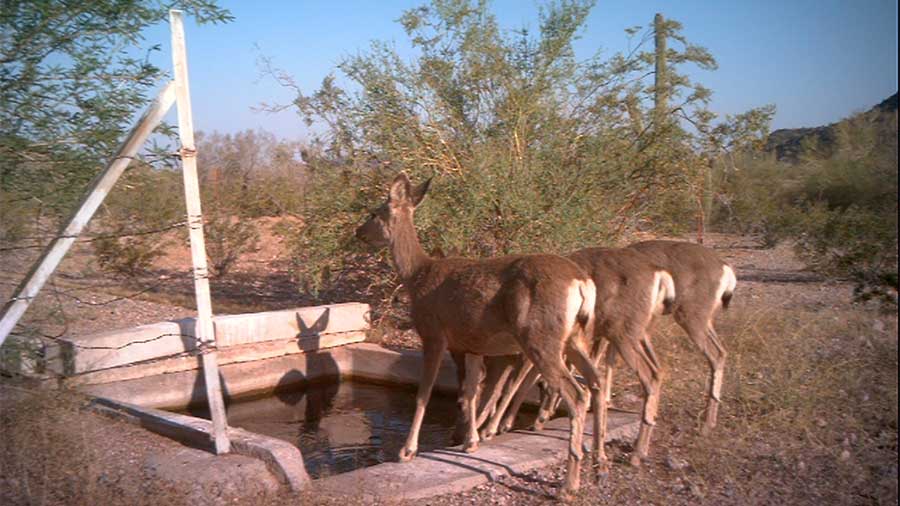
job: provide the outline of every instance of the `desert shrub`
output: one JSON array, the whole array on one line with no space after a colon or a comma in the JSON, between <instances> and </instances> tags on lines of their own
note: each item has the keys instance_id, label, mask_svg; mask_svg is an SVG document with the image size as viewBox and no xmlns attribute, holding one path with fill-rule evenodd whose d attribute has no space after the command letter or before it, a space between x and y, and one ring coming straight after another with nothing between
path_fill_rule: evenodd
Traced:
<instances>
[{"instance_id":1,"label":"desert shrub","mask_svg":"<svg viewBox=\"0 0 900 506\"><path fill-rule=\"evenodd\" d=\"M233 19L229 11L210 1L159 2L142 0L126 0L113 3L89 2L74 4L59 1L37 2L3 2L0 20L0 73L3 84L0 88L0 190L18 198L43 202L46 212L56 219L64 218L78 201L92 177L108 162L130 129L137 112L146 107L167 72L152 64L150 54L161 49L144 37L152 27L165 22L172 7L182 10L199 24L227 22ZM0 222L8 222L4 215Z\"/></svg>"},{"instance_id":2,"label":"desert shrub","mask_svg":"<svg viewBox=\"0 0 900 506\"><path fill-rule=\"evenodd\" d=\"M203 182L202 189L204 202L210 202L216 210L248 218L289 214L297 214L303 197L307 169L300 156L302 146L296 142L277 139L273 134L260 130L247 130L231 134L222 134L215 132L210 134L198 133L198 171Z\"/></svg>"},{"instance_id":3,"label":"desert shrub","mask_svg":"<svg viewBox=\"0 0 900 506\"><path fill-rule=\"evenodd\" d=\"M857 300L877 299L895 305L897 296L897 225L898 172L897 157L897 112L890 115L860 114L840 122L834 129L834 145L826 149L807 144L798 164L779 163L770 158L748 158L739 171L730 171L724 190L725 200L717 209L719 223L733 230L760 234L766 246L783 239L793 239L798 254L808 267L828 275L852 280L856 285Z\"/></svg>"},{"instance_id":4,"label":"desert shrub","mask_svg":"<svg viewBox=\"0 0 900 506\"><path fill-rule=\"evenodd\" d=\"M161 238L163 233L174 228L184 227L185 211L181 174L175 171L135 164L130 168L110 193L95 223L91 224L92 245L99 264L104 270L127 276L136 276L150 269L154 260L163 255L170 242Z\"/></svg>"},{"instance_id":5,"label":"desert shrub","mask_svg":"<svg viewBox=\"0 0 900 506\"><path fill-rule=\"evenodd\" d=\"M214 274L223 278L231 268L236 260L244 253L255 251L259 241L259 232L253 224L240 219L213 213L207 220L204 227L207 254Z\"/></svg>"},{"instance_id":6,"label":"desert shrub","mask_svg":"<svg viewBox=\"0 0 900 506\"><path fill-rule=\"evenodd\" d=\"M709 126L712 116L705 108L710 92L677 72L685 64L713 70L715 62L706 50L686 42L679 24L670 20L661 27L674 42L667 55L671 63L666 95L681 106L663 110L665 118L653 111L652 54L646 47L653 30L645 30L632 53L576 60L572 45L593 6L592 2L567 2L544 7L537 31L503 31L484 2L438 1L408 10L399 19L417 54L411 63L400 57L390 44L374 42L368 50L347 58L338 66L348 86L339 86L334 76L325 77L319 90L307 95L284 72L270 71L274 78L297 93L294 104L308 123L325 126L310 148L309 173L301 216L306 226L294 242L300 279L314 289L329 280L357 250L352 241L353 228L364 218L366 208L380 203L394 174L404 169L415 182L434 177L430 196L417 212L417 226L426 249L473 256L528 252L563 252L589 244L609 243L633 228L673 226L696 212L699 171L688 171L707 137L716 134ZM686 117L702 128L695 134L682 128L678 118ZM630 37L641 32L639 28L628 31Z\"/></svg>"},{"instance_id":7,"label":"desert shrub","mask_svg":"<svg viewBox=\"0 0 900 506\"><path fill-rule=\"evenodd\" d=\"M797 186L803 183L798 168L777 162L772 156L759 153L744 153L731 169L718 169L719 184L713 211L713 221L718 230L758 236L764 247L772 247L782 240L793 235L803 212L798 205Z\"/></svg>"},{"instance_id":8,"label":"desert shrub","mask_svg":"<svg viewBox=\"0 0 900 506\"><path fill-rule=\"evenodd\" d=\"M801 190L802 206L805 218L799 223L796 247L798 254L813 268L826 273L851 279L856 285L856 297L860 300L878 299L891 305L896 305L898 282L898 235L898 207L897 113L885 117L862 114L844 121L836 128L836 148L833 155L827 159L811 158L805 161L806 176Z\"/></svg>"},{"instance_id":9,"label":"desert shrub","mask_svg":"<svg viewBox=\"0 0 900 506\"><path fill-rule=\"evenodd\" d=\"M117 274L131 277L140 275L148 271L156 259L164 255L163 244L157 241L143 237L104 237L94 241L93 245L98 262L103 269Z\"/></svg>"}]
</instances>

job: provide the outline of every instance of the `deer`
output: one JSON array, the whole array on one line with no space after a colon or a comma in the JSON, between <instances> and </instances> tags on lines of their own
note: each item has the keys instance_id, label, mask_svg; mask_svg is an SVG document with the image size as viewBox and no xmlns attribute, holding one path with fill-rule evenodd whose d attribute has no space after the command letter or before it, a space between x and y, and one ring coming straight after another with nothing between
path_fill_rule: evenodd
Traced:
<instances>
[{"instance_id":1,"label":"deer","mask_svg":"<svg viewBox=\"0 0 900 506\"><path fill-rule=\"evenodd\" d=\"M592 359L596 365L602 358L606 357L606 377L603 382L604 390L600 395L597 418L601 419L595 430L600 441L605 441L607 412L613 369L619 355L637 375L645 392L640 429L630 463L638 467L648 454L651 435L656 422L662 378L661 367L648 334L656 315L669 313L673 305L677 294L672 276L635 249L588 248L571 253L568 257L581 267L594 281L597 291L595 306L594 345ZM537 370L532 369L517 392L514 385L507 391L482 434L487 440L498 432L505 432L511 428L517 412L527 393L538 380ZM534 428L540 429L555 409L559 399L554 395L545 395ZM599 459L605 459L605 452L599 449Z\"/></svg>"},{"instance_id":2,"label":"deer","mask_svg":"<svg viewBox=\"0 0 900 506\"><path fill-rule=\"evenodd\" d=\"M466 372L462 386L463 411L469 427L463 447L468 453L477 449L480 438L473 422L477 419L476 392L483 373L483 357L522 354L538 369L552 392L558 392L566 406L571 423L566 476L559 495L566 500L579 488L583 433L588 403L597 404L602 388L600 375L591 360L588 338L592 332L596 289L592 280L572 261L556 255L518 255L481 259L471 259L456 257L432 258L421 247L414 224L414 211L424 198L430 186L430 179L414 188L407 175L402 171L392 180L386 201L371 212L367 220L355 230L357 238L376 248L388 247L395 268L410 297L412 321L423 345L423 371L416 395L416 406L408 437L398 456L401 462L411 461L417 454L419 431L444 352L465 353ZM587 381L591 391L584 390L567 366L567 358Z\"/></svg>"},{"instance_id":3,"label":"deer","mask_svg":"<svg viewBox=\"0 0 900 506\"><path fill-rule=\"evenodd\" d=\"M733 297L737 282L734 270L711 249L695 243L667 240L650 240L631 244L627 248L641 253L671 274L674 280L677 295L672 308L674 319L706 357L710 369L704 422L701 428L701 435L708 435L716 427L724 374L724 370L727 353L714 327L714 319L719 310L727 309Z\"/></svg>"},{"instance_id":4,"label":"deer","mask_svg":"<svg viewBox=\"0 0 900 506\"><path fill-rule=\"evenodd\" d=\"M690 338L706 355L710 368L710 378L705 420L700 435L708 435L715 426L720 400L726 352L713 326L714 319L718 311L729 307L737 282L734 270L711 249L694 243L665 240L653 240L633 244L621 251L636 251L657 267L670 274L675 286L676 298L661 312L673 314L675 320L687 333ZM535 424L538 431L556 408L551 396L545 396ZM649 442L649 429L642 431L645 442L639 436L635 454L631 457L631 463L637 465L645 458ZM526 392L522 390L520 398L512 400L512 405L499 427L500 432L510 429L516 411ZM616 351L613 347L607 359L607 368L604 380L606 402L608 402ZM598 333L602 333L604 305L608 304L604 290L599 290L597 299L598 315L595 324ZM613 288L615 278L606 277L602 280L592 271L596 285L601 288ZM647 422L646 396L643 413L642 430ZM483 437L490 438L492 429L490 425L482 432ZM570 258L586 255L591 249L573 253ZM527 378L525 391L537 378ZM595 357L603 349L595 349Z\"/></svg>"}]
</instances>

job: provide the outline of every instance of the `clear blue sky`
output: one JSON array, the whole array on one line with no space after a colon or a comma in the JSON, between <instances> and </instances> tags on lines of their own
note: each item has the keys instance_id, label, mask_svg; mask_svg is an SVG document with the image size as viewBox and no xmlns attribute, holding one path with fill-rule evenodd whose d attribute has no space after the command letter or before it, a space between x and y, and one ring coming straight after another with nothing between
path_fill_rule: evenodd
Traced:
<instances>
[{"instance_id":1,"label":"clear blue sky","mask_svg":"<svg viewBox=\"0 0 900 506\"><path fill-rule=\"evenodd\" d=\"M657 1L599 0L575 49L581 59L602 48L609 55L626 47L625 27L648 24L656 12L682 23L688 41L708 48L720 64L717 72L691 71L691 77L714 91L712 109L719 114L732 114L773 102L778 107L772 128L815 126L830 123L874 105L898 90L898 4L896 0L827 0ZM402 54L411 55L405 35L396 20L404 10L422 3L414 0L259 1L221 1L222 5L230 9L236 20L224 25L186 26L195 125L199 130L229 132L260 127L285 138L304 139L308 131L294 112L270 114L252 111L261 102L289 102L293 96L269 79L261 78L257 65L258 55L270 56L274 64L292 74L305 92L311 92L344 56L366 48L370 40L393 40ZM496 0L491 4L503 28L535 27L539 1ZM161 43L163 50L154 57L158 66L171 69L167 23L146 31L146 45Z\"/></svg>"}]
</instances>

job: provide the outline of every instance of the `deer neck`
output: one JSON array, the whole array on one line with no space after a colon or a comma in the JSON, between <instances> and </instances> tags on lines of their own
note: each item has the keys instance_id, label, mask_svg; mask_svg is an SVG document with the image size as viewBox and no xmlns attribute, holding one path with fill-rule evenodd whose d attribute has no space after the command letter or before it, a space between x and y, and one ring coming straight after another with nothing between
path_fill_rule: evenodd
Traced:
<instances>
[{"instance_id":1,"label":"deer neck","mask_svg":"<svg viewBox=\"0 0 900 506\"><path fill-rule=\"evenodd\" d=\"M391 251L394 263L401 278L406 286L417 272L431 261L430 257L426 254L419 242L416 231L410 216L409 220L401 220L397 225L393 239L391 243Z\"/></svg>"}]
</instances>

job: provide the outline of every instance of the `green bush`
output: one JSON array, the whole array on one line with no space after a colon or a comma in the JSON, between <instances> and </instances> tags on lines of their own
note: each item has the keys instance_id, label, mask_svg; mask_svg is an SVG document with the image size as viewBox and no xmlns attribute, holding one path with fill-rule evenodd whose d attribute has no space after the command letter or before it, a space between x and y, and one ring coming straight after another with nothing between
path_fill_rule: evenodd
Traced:
<instances>
[{"instance_id":1,"label":"green bush","mask_svg":"<svg viewBox=\"0 0 900 506\"><path fill-rule=\"evenodd\" d=\"M108 196L95 223L91 223L92 246L102 269L126 276L137 276L149 270L155 260L163 255L170 242L162 238L164 233L174 228L183 227L186 214L181 174L172 170L156 169L147 166L134 164L128 170Z\"/></svg>"},{"instance_id":2,"label":"green bush","mask_svg":"<svg viewBox=\"0 0 900 506\"><path fill-rule=\"evenodd\" d=\"M402 169L415 181L435 177L428 200L417 210L416 224L426 249L475 257L525 252L566 252L585 245L611 243L629 230L677 226L697 214L698 170L693 169L713 116L705 109L710 92L677 72L685 64L713 70L715 62L706 50L687 43L675 21L667 21L663 29L674 42L666 53L670 61L667 96L681 107L667 110L666 123L646 129L653 121L653 52L645 46L646 32L633 53L577 60L572 47L594 3L590 2L558 2L542 8L538 30L503 31L483 1L438 0L406 11L399 19L418 55L412 62L400 57L390 44L376 42L367 50L346 59L337 67L349 84L344 88L330 75L313 94L298 93L293 102L308 123L326 127L311 145L305 199L301 213L305 226L295 241L298 276L311 289L321 288L356 255L352 229L365 218L365 209L383 201L389 180ZM695 135L681 128L675 119L687 116L705 133ZM296 84L275 70L272 76L296 91ZM641 29L626 31L632 37Z\"/></svg>"},{"instance_id":3,"label":"green bush","mask_svg":"<svg viewBox=\"0 0 900 506\"><path fill-rule=\"evenodd\" d=\"M721 205L716 208L718 223L727 229L760 234L766 246L783 239L793 239L798 256L812 269L831 276L848 279L855 283L857 300L877 299L895 305L897 298L898 207L897 112L885 115L866 113L844 120L835 127L835 144L825 149L808 144L799 164L780 163L766 157L742 159L741 170L728 172Z\"/></svg>"},{"instance_id":4,"label":"green bush","mask_svg":"<svg viewBox=\"0 0 900 506\"><path fill-rule=\"evenodd\" d=\"M213 273L217 276L222 277L226 276L236 260L244 253L255 251L258 245L260 236L254 224L235 218L218 214L213 214L207 220L204 227L207 254L209 258Z\"/></svg>"}]
</instances>

